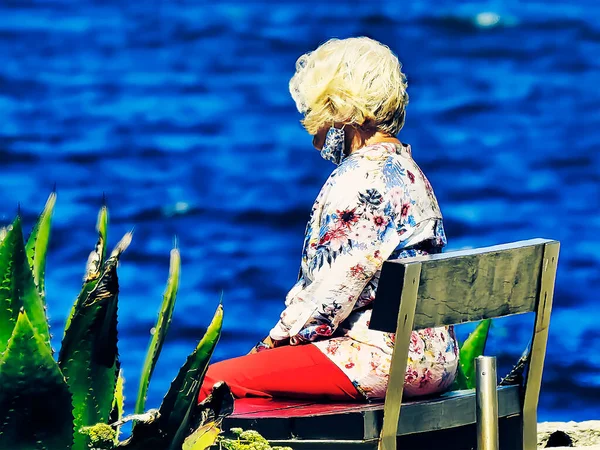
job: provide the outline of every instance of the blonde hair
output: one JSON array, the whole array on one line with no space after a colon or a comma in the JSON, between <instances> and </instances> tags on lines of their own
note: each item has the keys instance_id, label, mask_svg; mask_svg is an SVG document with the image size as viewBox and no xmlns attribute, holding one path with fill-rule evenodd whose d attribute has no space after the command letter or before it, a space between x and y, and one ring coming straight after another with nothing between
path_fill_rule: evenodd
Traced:
<instances>
[{"instance_id":1,"label":"blonde hair","mask_svg":"<svg viewBox=\"0 0 600 450\"><path fill-rule=\"evenodd\" d=\"M367 37L340 39L331 39L313 51L303 55L296 61L296 71L290 82L290 92L300 113L305 115L302 123L307 131L312 135L316 134L321 127L334 122L353 124L362 127L374 126L378 130L396 135L404 126L405 110L408 100L406 76L401 72L401 65L398 59L387 46Z\"/></svg>"}]
</instances>

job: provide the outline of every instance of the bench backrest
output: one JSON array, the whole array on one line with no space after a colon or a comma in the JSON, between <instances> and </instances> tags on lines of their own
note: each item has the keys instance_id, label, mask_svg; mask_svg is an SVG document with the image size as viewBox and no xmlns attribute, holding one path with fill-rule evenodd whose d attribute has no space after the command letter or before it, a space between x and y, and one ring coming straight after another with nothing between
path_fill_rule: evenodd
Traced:
<instances>
[{"instance_id":1,"label":"bench backrest","mask_svg":"<svg viewBox=\"0 0 600 450\"><path fill-rule=\"evenodd\" d=\"M414 288L414 280L405 275L416 265L420 265L414 325L414 329L456 324L535 311L540 291L544 251L548 244L558 244L555 240L533 239L502 245L387 261L383 265L376 295L370 328L381 331L395 332L397 324L401 298ZM417 271L413 271L413 279Z\"/></svg>"},{"instance_id":2,"label":"bench backrest","mask_svg":"<svg viewBox=\"0 0 600 450\"><path fill-rule=\"evenodd\" d=\"M536 315L523 403L524 448L536 448L537 408L547 341L559 248L557 240L533 239L498 246L388 261L382 267L370 324L371 329L396 333L384 410L384 417L380 450L395 450L406 367L412 330L445 325L450 325L535 311Z\"/></svg>"}]
</instances>

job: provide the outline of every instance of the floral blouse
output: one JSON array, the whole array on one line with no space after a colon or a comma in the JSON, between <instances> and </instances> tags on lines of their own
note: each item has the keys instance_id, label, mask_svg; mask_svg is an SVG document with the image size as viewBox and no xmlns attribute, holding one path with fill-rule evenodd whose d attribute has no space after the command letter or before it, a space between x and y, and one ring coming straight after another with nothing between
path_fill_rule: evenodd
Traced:
<instances>
[{"instance_id":1,"label":"floral blouse","mask_svg":"<svg viewBox=\"0 0 600 450\"><path fill-rule=\"evenodd\" d=\"M286 296L286 307L270 335L273 340L290 339L290 345L308 344L315 345L340 368L367 399L384 398L387 386L395 334L368 329L381 266L385 260L440 252L446 242L440 209L430 184L412 158L410 146L402 144L380 143L361 148L345 158L329 177L315 201L305 235L299 280ZM453 383L458 363L457 344L451 326L412 331L405 383L406 397L425 395L443 391Z\"/></svg>"}]
</instances>

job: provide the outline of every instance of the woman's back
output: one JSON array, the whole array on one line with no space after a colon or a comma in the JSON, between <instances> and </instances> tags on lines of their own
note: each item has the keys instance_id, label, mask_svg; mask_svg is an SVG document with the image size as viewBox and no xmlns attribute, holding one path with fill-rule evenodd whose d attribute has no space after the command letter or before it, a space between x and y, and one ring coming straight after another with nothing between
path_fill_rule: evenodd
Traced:
<instances>
[{"instance_id":1,"label":"woman's back","mask_svg":"<svg viewBox=\"0 0 600 450\"><path fill-rule=\"evenodd\" d=\"M292 344L314 342L353 382L367 398L382 397L385 392L394 338L392 334L368 330L368 323L379 277L378 268L384 258L404 257L440 251L446 243L439 206L429 183L412 158L409 146L390 143L383 143L365 147L347 157L328 179L315 202L306 232L300 280L287 297L285 310L280 324L292 338ZM427 394L439 389L441 383L451 379L456 367L457 355L450 329L425 330L427 343L423 339L424 334L415 332L411 349L412 378L407 381L407 394ZM430 374L431 367L441 358L447 363L441 372Z\"/></svg>"}]
</instances>

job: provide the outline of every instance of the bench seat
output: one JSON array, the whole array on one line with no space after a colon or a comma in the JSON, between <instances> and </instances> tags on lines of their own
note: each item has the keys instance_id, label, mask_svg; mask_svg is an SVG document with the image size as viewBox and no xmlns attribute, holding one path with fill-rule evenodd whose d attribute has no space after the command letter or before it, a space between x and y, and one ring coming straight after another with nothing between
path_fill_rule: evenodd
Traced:
<instances>
[{"instance_id":1,"label":"bench seat","mask_svg":"<svg viewBox=\"0 0 600 450\"><path fill-rule=\"evenodd\" d=\"M224 421L224 430L236 427L256 430L275 445L306 444L317 444L321 440L328 443L338 440L346 442L353 441L357 443L377 441L381 431L384 403L318 403L305 401L256 399L240 399L235 402L234 413ZM402 413L399 421L398 436L453 428L472 424L476 422L475 390L449 392L440 396L426 400L406 401L402 403ZM498 399L499 417L503 418L519 415L521 408L519 386L504 386L498 388Z\"/></svg>"}]
</instances>

